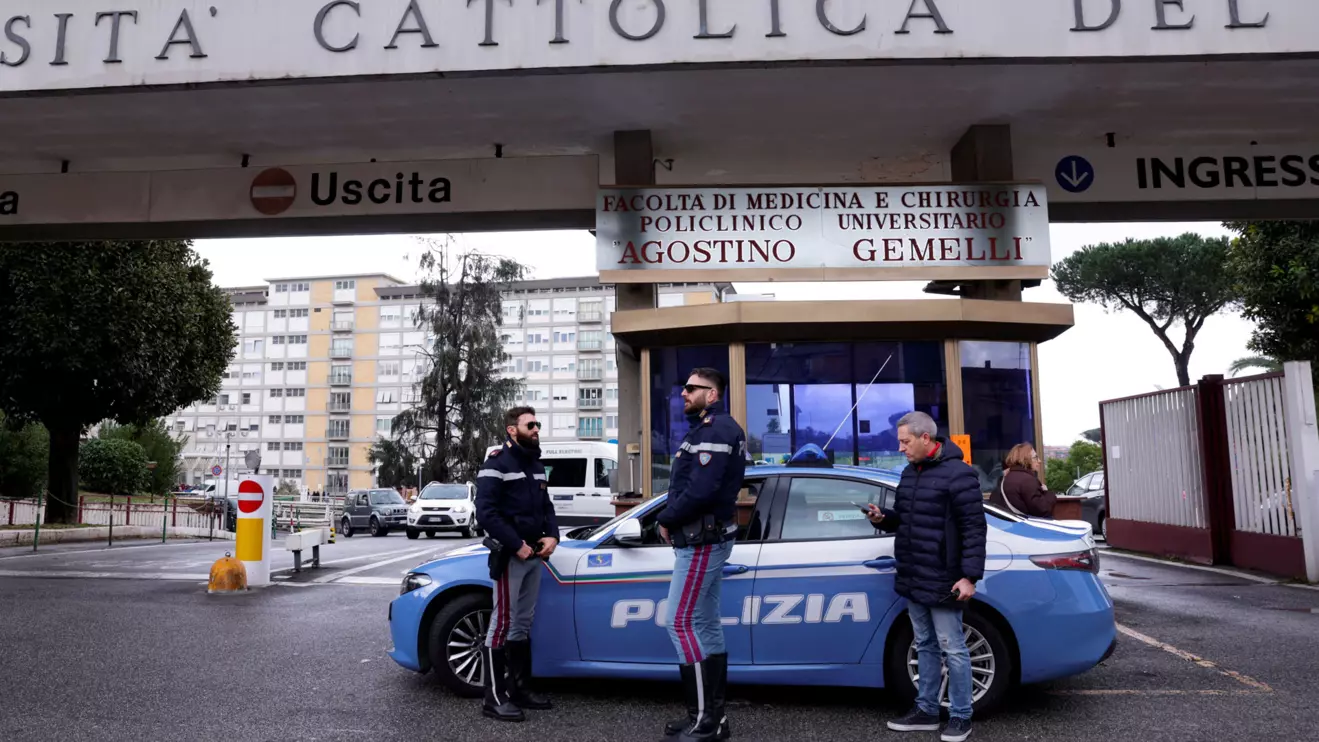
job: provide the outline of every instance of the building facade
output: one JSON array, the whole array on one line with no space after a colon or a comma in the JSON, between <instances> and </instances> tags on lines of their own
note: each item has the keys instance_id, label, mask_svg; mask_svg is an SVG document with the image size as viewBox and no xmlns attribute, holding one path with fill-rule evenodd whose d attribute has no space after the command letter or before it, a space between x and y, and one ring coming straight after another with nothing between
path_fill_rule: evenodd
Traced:
<instances>
[{"instance_id":1,"label":"building facade","mask_svg":"<svg viewBox=\"0 0 1319 742\"><path fill-rule=\"evenodd\" d=\"M375 480L368 453L376 438L389 435L393 418L417 400L416 385L426 372L430 335L415 322L423 300L420 287L383 274L274 279L264 285L228 288L238 339L218 397L180 410L165 420L175 435L187 436L181 475L194 484L213 477L213 467L241 475L246 451L260 451L262 470L309 490L332 492L371 486ZM613 288L592 277L523 281L504 293L501 337L508 357L501 372L525 381L518 401L538 409L544 441L609 440L617 435L619 401L614 339L610 331L610 315L614 310ZM713 303L732 289L728 286L670 284L660 287L660 306Z\"/></svg>"}]
</instances>

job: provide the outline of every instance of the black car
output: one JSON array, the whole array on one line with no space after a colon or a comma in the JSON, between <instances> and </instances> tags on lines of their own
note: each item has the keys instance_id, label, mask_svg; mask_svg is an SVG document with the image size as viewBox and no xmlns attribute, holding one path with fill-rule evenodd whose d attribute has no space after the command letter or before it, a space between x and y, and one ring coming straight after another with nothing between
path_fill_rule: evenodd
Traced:
<instances>
[{"instance_id":1,"label":"black car","mask_svg":"<svg viewBox=\"0 0 1319 742\"><path fill-rule=\"evenodd\" d=\"M1107 520L1105 490L1105 473L1101 470L1084 475L1079 479L1065 492L1065 496L1082 497L1082 518L1090 524L1094 532L1103 536L1107 541Z\"/></svg>"}]
</instances>

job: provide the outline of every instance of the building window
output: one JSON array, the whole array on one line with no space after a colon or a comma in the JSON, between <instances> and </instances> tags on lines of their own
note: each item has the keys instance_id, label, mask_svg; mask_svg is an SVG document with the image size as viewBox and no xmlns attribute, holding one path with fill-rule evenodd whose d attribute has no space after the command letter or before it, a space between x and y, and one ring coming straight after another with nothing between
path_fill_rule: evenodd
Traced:
<instances>
[{"instance_id":1,"label":"building window","mask_svg":"<svg viewBox=\"0 0 1319 742\"><path fill-rule=\"evenodd\" d=\"M284 390L281 388L273 388L269 390L269 396L272 398L282 398L284 395Z\"/></svg>"},{"instance_id":2,"label":"building window","mask_svg":"<svg viewBox=\"0 0 1319 742\"><path fill-rule=\"evenodd\" d=\"M307 363L304 361L298 361L296 362L289 362L287 365L288 370L293 371L305 371L307 368Z\"/></svg>"},{"instance_id":3,"label":"building window","mask_svg":"<svg viewBox=\"0 0 1319 742\"><path fill-rule=\"evenodd\" d=\"M274 310L272 313L274 319L286 318L288 314L287 310L279 309L281 310Z\"/></svg>"},{"instance_id":4,"label":"building window","mask_svg":"<svg viewBox=\"0 0 1319 742\"><path fill-rule=\"evenodd\" d=\"M222 394L218 396L218 405L229 405L230 396L227 394Z\"/></svg>"},{"instance_id":5,"label":"building window","mask_svg":"<svg viewBox=\"0 0 1319 742\"><path fill-rule=\"evenodd\" d=\"M330 437L348 437L350 430L350 421L345 419L331 419L329 422L328 430Z\"/></svg>"},{"instance_id":6,"label":"building window","mask_svg":"<svg viewBox=\"0 0 1319 742\"><path fill-rule=\"evenodd\" d=\"M244 392L241 396L241 404L246 405L251 404L251 393Z\"/></svg>"},{"instance_id":7,"label":"building window","mask_svg":"<svg viewBox=\"0 0 1319 742\"><path fill-rule=\"evenodd\" d=\"M270 367L271 371L280 371L284 370L285 366L285 362L271 362Z\"/></svg>"},{"instance_id":8,"label":"building window","mask_svg":"<svg viewBox=\"0 0 1319 742\"><path fill-rule=\"evenodd\" d=\"M284 345L287 339L283 336L273 336L271 340L272 345Z\"/></svg>"},{"instance_id":9,"label":"building window","mask_svg":"<svg viewBox=\"0 0 1319 742\"><path fill-rule=\"evenodd\" d=\"M281 283L275 285L274 290L275 293L284 293L288 291L288 284Z\"/></svg>"},{"instance_id":10,"label":"building window","mask_svg":"<svg viewBox=\"0 0 1319 742\"><path fill-rule=\"evenodd\" d=\"M290 318L305 318L309 317L309 310L305 308L295 309L288 310Z\"/></svg>"},{"instance_id":11,"label":"building window","mask_svg":"<svg viewBox=\"0 0 1319 742\"><path fill-rule=\"evenodd\" d=\"M286 469L282 471L282 477L286 479L301 479L303 474L302 469Z\"/></svg>"},{"instance_id":12,"label":"building window","mask_svg":"<svg viewBox=\"0 0 1319 742\"><path fill-rule=\"evenodd\" d=\"M285 393L287 397L305 397L305 388L288 388Z\"/></svg>"},{"instance_id":13,"label":"building window","mask_svg":"<svg viewBox=\"0 0 1319 742\"><path fill-rule=\"evenodd\" d=\"M285 441L283 444L283 451L303 451L303 442L297 442Z\"/></svg>"},{"instance_id":14,"label":"building window","mask_svg":"<svg viewBox=\"0 0 1319 742\"><path fill-rule=\"evenodd\" d=\"M351 393L347 392L331 392L329 396L329 410L341 412L351 410Z\"/></svg>"},{"instance_id":15,"label":"building window","mask_svg":"<svg viewBox=\"0 0 1319 742\"><path fill-rule=\"evenodd\" d=\"M387 417L378 417L376 421L376 431L379 435L388 436L392 434L392 424L393 418Z\"/></svg>"},{"instance_id":16,"label":"building window","mask_svg":"<svg viewBox=\"0 0 1319 742\"><path fill-rule=\"evenodd\" d=\"M618 427L618 415L607 415L605 419L606 421L606 428L610 430L616 430Z\"/></svg>"},{"instance_id":17,"label":"building window","mask_svg":"<svg viewBox=\"0 0 1319 742\"><path fill-rule=\"evenodd\" d=\"M335 290L346 290L355 288L355 280L337 280L334 285Z\"/></svg>"},{"instance_id":18,"label":"building window","mask_svg":"<svg viewBox=\"0 0 1319 742\"><path fill-rule=\"evenodd\" d=\"M272 415L268 417L268 424L282 424L283 420L281 415Z\"/></svg>"},{"instance_id":19,"label":"building window","mask_svg":"<svg viewBox=\"0 0 1319 742\"><path fill-rule=\"evenodd\" d=\"M267 451L277 451L281 450L281 442L267 442Z\"/></svg>"},{"instance_id":20,"label":"building window","mask_svg":"<svg viewBox=\"0 0 1319 742\"><path fill-rule=\"evenodd\" d=\"M291 345L307 345L307 335L296 335L294 336L288 336L288 343Z\"/></svg>"},{"instance_id":21,"label":"building window","mask_svg":"<svg viewBox=\"0 0 1319 742\"><path fill-rule=\"evenodd\" d=\"M310 289L310 284L306 282L295 283L289 284L289 292L308 292Z\"/></svg>"},{"instance_id":22,"label":"building window","mask_svg":"<svg viewBox=\"0 0 1319 742\"><path fill-rule=\"evenodd\" d=\"M243 345L245 355L257 355L264 349L263 341L259 339L248 339L250 340L245 340Z\"/></svg>"},{"instance_id":23,"label":"building window","mask_svg":"<svg viewBox=\"0 0 1319 742\"><path fill-rule=\"evenodd\" d=\"M377 372L378 376L385 377L400 376L401 365L399 361L379 361Z\"/></svg>"},{"instance_id":24,"label":"building window","mask_svg":"<svg viewBox=\"0 0 1319 742\"><path fill-rule=\"evenodd\" d=\"M377 404L393 404L398 402L398 394L396 389L380 389L377 393Z\"/></svg>"},{"instance_id":25,"label":"building window","mask_svg":"<svg viewBox=\"0 0 1319 742\"><path fill-rule=\"evenodd\" d=\"M997 487L1002 474L1002 462L1010 448L1020 443L1029 443L1039 449L1035 436L1035 417L1033 405L1033 370L1031 366L1031 347L1029 343L1003 342L959 341L965 432L972 440L971 464L981 479L982 491L988 492Z\"/></svg>"},{"instance_id":26,"label":"building window","mask_svg":"<svg viewBox=\"0 0 1319 742\"><path fill-rule=\"evenodd\" d=\"M287 424L303 424L305 418L301 415L292 415L284 417Z\"/></svg>"},{"instance_id":27,"label":"building window","mask_svg":"<svg viewBox=\"0 0 1319 742\"><path fill-rule=\"evenodd\" d=\"M330 466L338 466L340 467L347 466L349 462L349 447L343 447L331 446L327 448L327 464Z\"/></svg>"}]
</instances>

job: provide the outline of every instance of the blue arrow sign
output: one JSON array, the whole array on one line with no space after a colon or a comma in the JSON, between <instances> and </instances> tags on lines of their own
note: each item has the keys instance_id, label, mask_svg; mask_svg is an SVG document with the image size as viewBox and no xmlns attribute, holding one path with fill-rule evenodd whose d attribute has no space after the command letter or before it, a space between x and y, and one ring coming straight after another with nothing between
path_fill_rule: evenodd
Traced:
<instances>
[{"instance_id":1,"label":"blue arrow sign","mask_svg":"<svg viewBox=\"0 0 1319 742\"><path fill-rule=\"evenodd\" d=\"M1061 159L1055 169L1055 177L1060 187L1071 193L1081 193L1087 191L1095 182L1095 170L1093 166L1086 158L1074 155L1065 157Z\"/></svg>"}]
</instances>

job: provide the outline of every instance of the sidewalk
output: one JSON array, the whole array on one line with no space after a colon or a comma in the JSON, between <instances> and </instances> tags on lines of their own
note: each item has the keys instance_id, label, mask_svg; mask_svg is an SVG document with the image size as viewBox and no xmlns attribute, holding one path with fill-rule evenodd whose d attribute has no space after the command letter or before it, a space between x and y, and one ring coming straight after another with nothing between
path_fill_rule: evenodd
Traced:
<instances>
[{"instance_id":1,"label":"sidewalk","mask_svg":"<svg viewBox=\"0 0 1319 742\"><path fill-rule=\"evenodd\" d=\"M108 541L110 536L110 527L90 527L86 528L41 529L39 545L62 543ZM143 526L115 526L114 531L114 541L135 539L161 539L161 531L160 527ZM27 546L32 545L36 532L36 530L0 530L0 547ZM164 530L167 538L197 538L211 536L212 530L193 527L169 527ZM222 529L216 529L213 534L217 540L234 540L236 535Z\"/></svg>"},{"instance_id":2,"label":"sidewalk","mask_svg":"<svg viewBox=\"0 0 1319 742\"><path fill-rule=\"evenodd\" d=\"M1126 551L1104 546L1098 546L1101 561L1110 557L1139 561L1173 567L1216 573L1258 583L1319 590L1319 585L1300 582L1262 573L1231 567L1224 567L1195 564Z\"/></svg>"}]
</instances>

